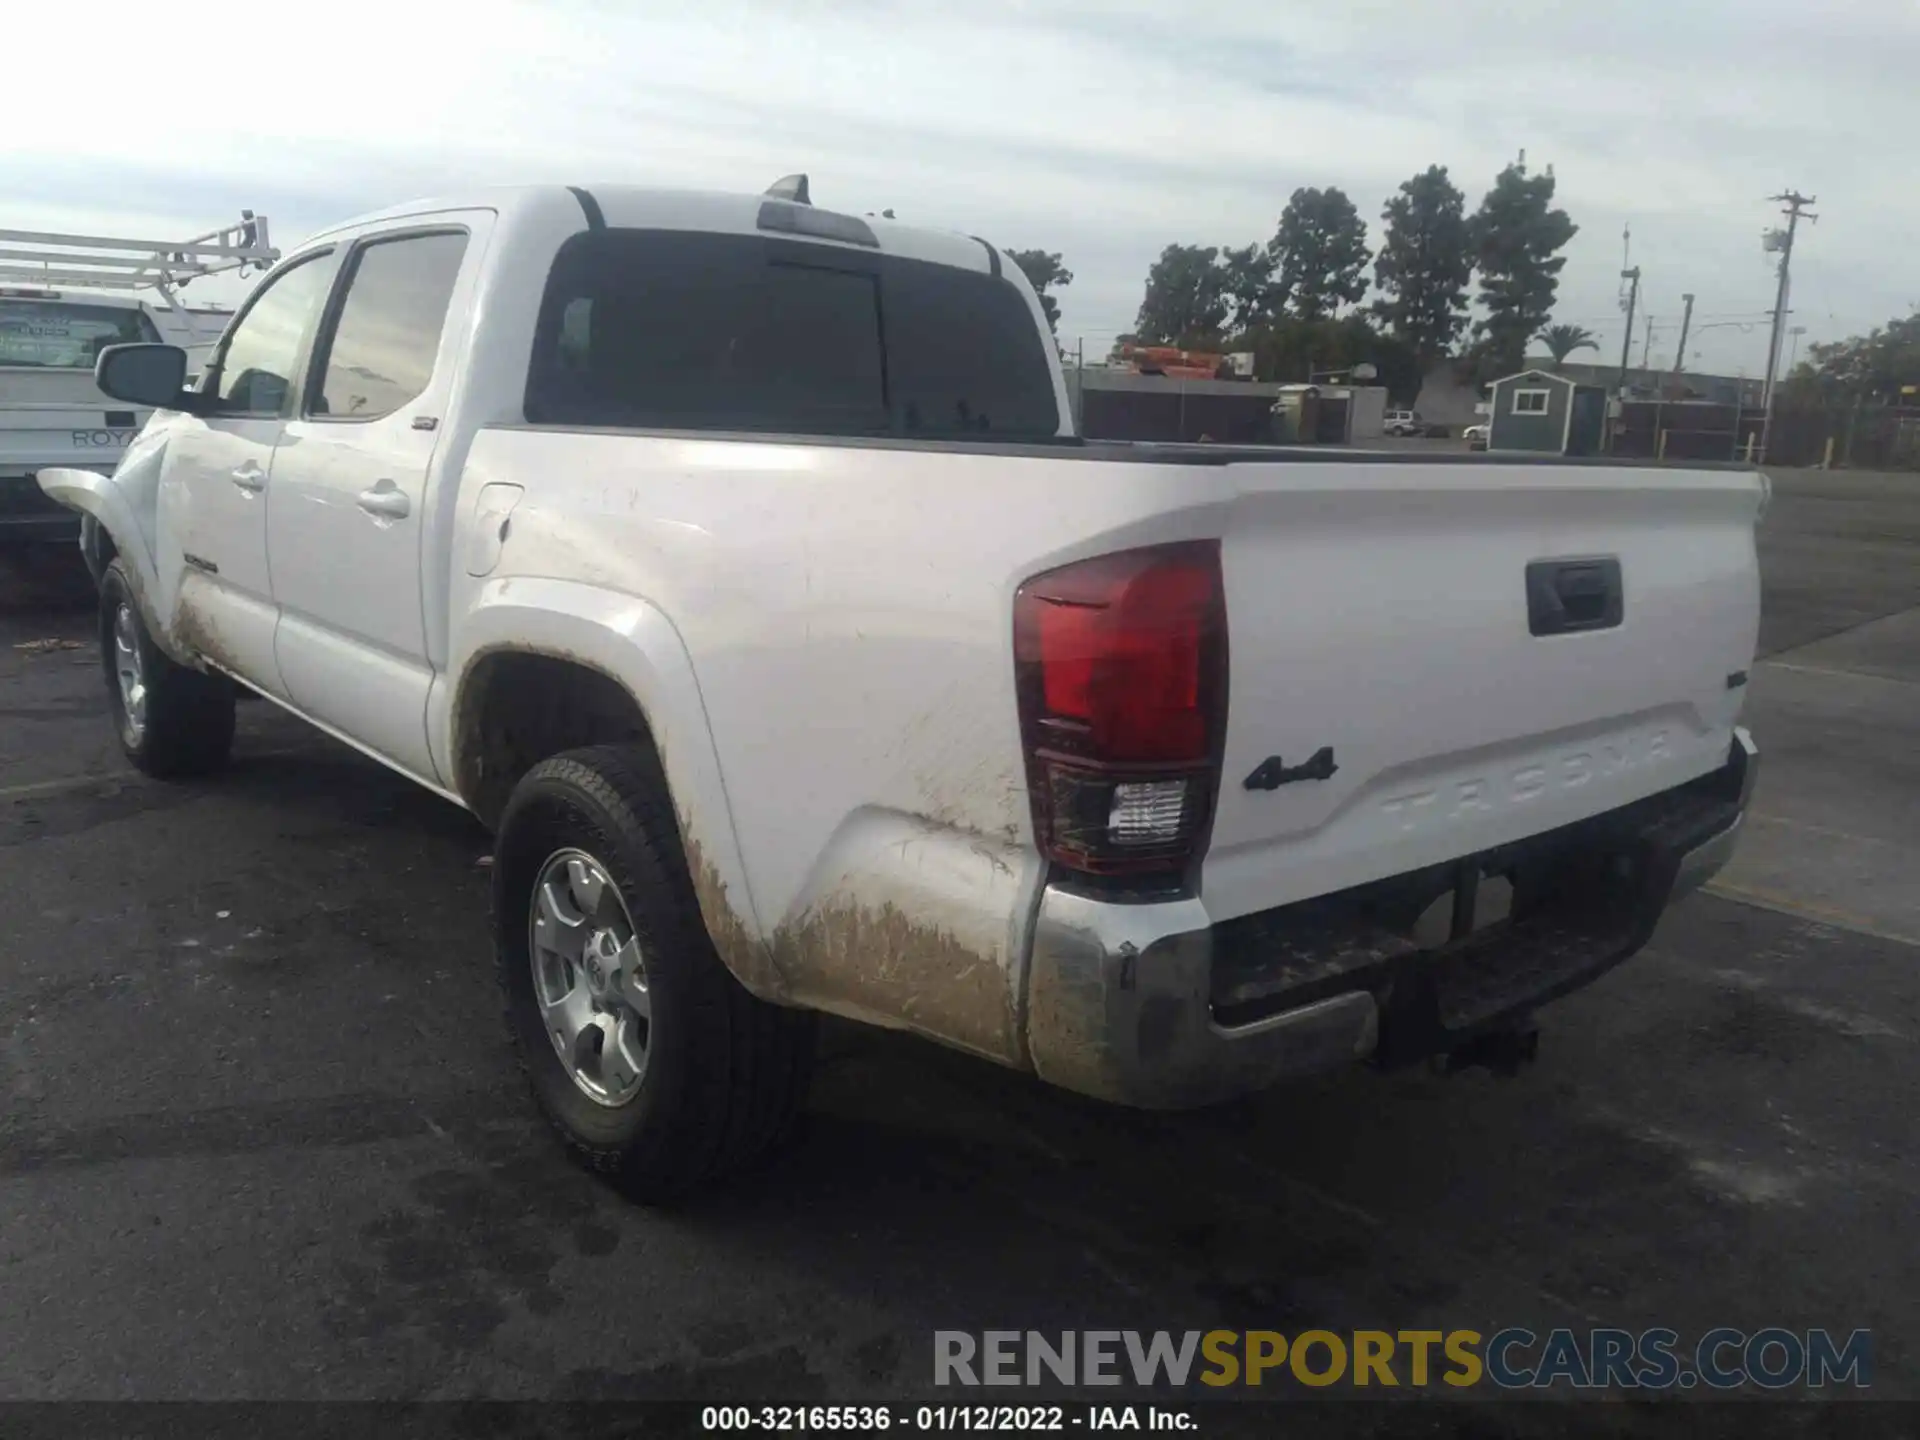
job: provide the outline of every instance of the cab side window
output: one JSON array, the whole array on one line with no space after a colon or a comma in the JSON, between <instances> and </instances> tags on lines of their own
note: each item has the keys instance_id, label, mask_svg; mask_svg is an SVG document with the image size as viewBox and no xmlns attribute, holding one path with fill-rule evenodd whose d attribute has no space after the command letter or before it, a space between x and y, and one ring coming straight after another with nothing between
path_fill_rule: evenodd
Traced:
<instances>
[{"instance_id":1,"label":"cab side window","mask_svg":"<svg viewBox=\"0 0 1920 1440\"><path fill-rule=\"evenodd\" d=\"M452 295L467 244L466 234L440 233L377 241L360 248L352 262L344 300L330 336L317 351L321 380L311 408L315 419L370 420L391 414L421 395L431 380Z\"/></svg>"},{"instance_id":2,"label":"cab side window","mask_svg":"<svg viewBox=\"0 0 1920 1440\"><path fill-rule=\"evenodd\" d=\"M223 349L216 378L213 413L224 416L285 417L292 413L293 381L301 357L302 345L325 298L333 268L327 254L302 260L272 277L235 326Z\"/></svg>"}]
</instances>

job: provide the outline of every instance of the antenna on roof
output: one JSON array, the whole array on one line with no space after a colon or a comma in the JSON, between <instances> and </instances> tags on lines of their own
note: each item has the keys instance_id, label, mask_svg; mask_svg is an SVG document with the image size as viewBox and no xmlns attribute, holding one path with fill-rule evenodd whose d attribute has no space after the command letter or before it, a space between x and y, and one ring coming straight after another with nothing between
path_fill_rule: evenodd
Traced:
<instances>
[{"instance_id":1,"label":"antenna on roof","mask_svg":"<svg viewBox=\"0 0 1920 1440\"><path fill-rule=\"evenodd\" d=\"M797 173L780 178L764 192L767 197L784 200L803 205L811 205L808 178L804 173Z\"/></svg>"}]
</instances>

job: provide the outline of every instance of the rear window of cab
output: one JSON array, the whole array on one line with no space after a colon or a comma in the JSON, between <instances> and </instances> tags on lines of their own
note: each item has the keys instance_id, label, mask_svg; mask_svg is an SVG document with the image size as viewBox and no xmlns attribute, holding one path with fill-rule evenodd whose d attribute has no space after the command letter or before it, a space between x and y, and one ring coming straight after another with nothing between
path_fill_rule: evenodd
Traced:
<instances>
[{"instance_id":1,"label":"rear window of cab","mask_svg":"<svg viewBox=\"0 0 1920 1440\"><path fill-rule=\"evenodd\" d=\"M61 300L0 296L0 367L91 371L100 350L117 343L157 342L161 338L149 317L136 308L92 305Z\"/></svg>"},{"instance_id":2,"label":"rear window of cab","mask_svg":"<svg viewBox=\"0 0 1920 1440\"><path fill-rule=\"evenodd\" d=\"M536 424L922 438L1033 439L1056 436L1060 422L1046 343L1021 292L1001 277L976 271L770 236L617 229L577 234L562 247L548 279L530 370L526 418Z\"/></svg>"}]
</instances>

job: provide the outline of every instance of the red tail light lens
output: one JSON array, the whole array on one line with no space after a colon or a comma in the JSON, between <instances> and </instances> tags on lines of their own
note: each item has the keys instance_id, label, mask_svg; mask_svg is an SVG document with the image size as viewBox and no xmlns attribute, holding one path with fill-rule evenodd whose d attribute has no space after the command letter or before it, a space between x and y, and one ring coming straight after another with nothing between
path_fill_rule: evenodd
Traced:
<instances>
[{"instance_id":1,"label":"red tail light lens","mask_svg":"<svg viewBox=\"0 0 1920 1440\"><path fill-rule=\"evenodd\" d=\"M1023 729L1036 827L1046 854L1063 865L1094 875L1179 870L1195 858L1214 801L1226 695L1226 628L1218 542L1208 541L1155 547L1099 557L1038 576L1019 589L1015 605L1015 642Z\"/></svg>"}]
</instances>

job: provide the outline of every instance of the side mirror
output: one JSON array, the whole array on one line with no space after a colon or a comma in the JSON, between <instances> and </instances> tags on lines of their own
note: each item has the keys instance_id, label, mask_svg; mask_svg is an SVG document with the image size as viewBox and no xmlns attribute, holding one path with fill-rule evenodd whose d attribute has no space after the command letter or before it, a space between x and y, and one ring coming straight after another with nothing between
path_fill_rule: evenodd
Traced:
<instances>
[{"instance_id":1,"label":"side mirror","mask_svg":"<svg viewBox=\"0 0 1920 1440\"><path fill-rule=\"evenodd\" d=\"M99 389L111 398L146 407L164 409L191 409L194 398L185 389L188 357L185 350L175 346L153 343L111 345L100 352L95 365L95 381Z\"/></svg>"}]
</instances>

